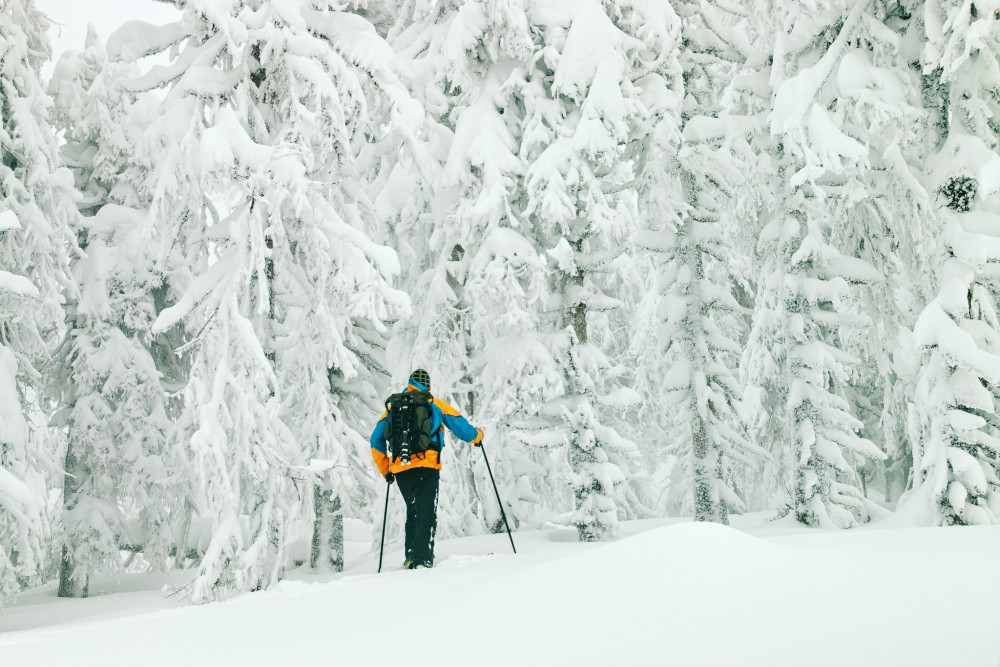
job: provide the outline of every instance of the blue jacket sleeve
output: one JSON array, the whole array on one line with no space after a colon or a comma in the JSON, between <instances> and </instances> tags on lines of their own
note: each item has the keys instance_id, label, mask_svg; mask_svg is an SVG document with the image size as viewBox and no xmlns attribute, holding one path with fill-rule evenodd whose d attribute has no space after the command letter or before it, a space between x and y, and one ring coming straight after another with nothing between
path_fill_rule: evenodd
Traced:
<instances>
[{"instance_id":1,"label":"blue jacket sleeve","mask_svg":"<svg viewBox=\"0 0 1000 667\"><path fill-rule=\"evenodd\" d=\"M434 398L434 402L442 413L442 423L459 438L467 442L478 443L482 438L482 432L477 428L471 425L455 408L444 402Z\"/></svg>"},{"instance_id":2,"label":"blue jacket sleeve","mask_svg":"<svg viewBox=\"0 0 1000 667\"><path fill-rule=\"evenodd\" d=\"M480 439L480 431L469 423L462 415L451 415L445 414L443 418L443 423L459 438L467 442L478 442Z\"/></svg>"},{"instance_id":3,"label":"blue jacket sleeve","mask_svg":"<svg viewBox=\"0 0 1000 667\"><path fill-rule=\"evenodd\" d=\"M370 443L372 448L377 450L384 454L387 453L387 443L385 433L387 422L386 415L385 414L379 419L370 437Z\"/></svg>"}]
</instances>

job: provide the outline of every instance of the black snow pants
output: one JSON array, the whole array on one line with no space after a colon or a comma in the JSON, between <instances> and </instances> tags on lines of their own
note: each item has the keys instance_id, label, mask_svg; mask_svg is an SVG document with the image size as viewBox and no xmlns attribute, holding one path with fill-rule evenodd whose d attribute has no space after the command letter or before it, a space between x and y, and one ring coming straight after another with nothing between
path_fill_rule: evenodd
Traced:
<instances>
[{"instance_id":1,"label":"black snow pants","mask_svg":"<svg viewBox=\"0 0 1000 667\"><path fill-rule=\"evenodd\" d=\"M440 471L429 468L414 468L395 475L395 479L406 504L405 543L405 556L411 567L421 564L432 568L434 559L434 544L437 520L437 511Z\"/></svg>"}]
</instances>

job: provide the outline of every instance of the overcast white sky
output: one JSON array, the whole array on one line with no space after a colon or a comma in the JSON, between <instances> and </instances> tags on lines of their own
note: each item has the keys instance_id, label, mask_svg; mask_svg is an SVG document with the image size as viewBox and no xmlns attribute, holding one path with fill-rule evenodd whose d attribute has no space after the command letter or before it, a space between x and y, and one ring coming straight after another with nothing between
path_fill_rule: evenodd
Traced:
<instances>
[{"instance_id":1,"label":"overcast white sky","mask_svg":"<svg viewBox=\"0 0 1000 667\"><path fill-rule=\"evenodd\" d=\"M156 24L168 23L180 16L174 7L154 0L35 0L36 6L49 16L53 23L50 33L55 61L65 49L83 49L88 24L94 24L102 40L106 40L111 33L126 21L139 19Z\"/></svg>"}]
</instances>

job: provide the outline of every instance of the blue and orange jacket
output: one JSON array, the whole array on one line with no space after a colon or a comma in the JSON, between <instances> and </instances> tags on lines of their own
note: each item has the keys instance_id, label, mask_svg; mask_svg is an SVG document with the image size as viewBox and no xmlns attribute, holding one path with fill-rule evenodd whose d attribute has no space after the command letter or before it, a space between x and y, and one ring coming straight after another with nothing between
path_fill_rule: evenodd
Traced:
<instances>
[{"instance_id":1,"label":"blue and orange jacket","mask_svg":"<svg viewBox=\"0 0 1000 667\"><path fill-rule=\"evenodd\" d=\"M370 437L372 457L379 471L383 475L388 472L395 474L407 470L420 467L425 467L441 470L440 450L444 448L444 434L442 426L445 426L460 439L474 444L482 440L483 432L469 423L455 408L440 399L431 397L431 424L432 434L438 449L429 449L422 455L413 456L407 466L401 460L391 461L388 454L385 433L387 425L387 410L382 413ZM424 387L411 381L407 386L406 391L427 391Z\"/></svg>"}]
</instances>

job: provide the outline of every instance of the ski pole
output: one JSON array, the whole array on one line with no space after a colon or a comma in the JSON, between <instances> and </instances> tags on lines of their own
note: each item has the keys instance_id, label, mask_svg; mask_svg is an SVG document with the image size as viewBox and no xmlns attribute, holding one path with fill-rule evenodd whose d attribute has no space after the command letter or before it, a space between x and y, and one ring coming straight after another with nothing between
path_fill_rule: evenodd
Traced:
<instances>
[{"instance_id":1,"label":"ski pole","mask_svg":"<svg viewBox=\"0 0 1000 667\"><path fill-rule=\"evenodd\" d=\"M509 526L505 514L503 506L491 469L485 449L481 440L479 446L483 453L487 468L498 502L500 510L514 553L516 554L516 548L514 544Z\"/></svg>"},{"instance_id":2,"label":"ski pole","mask_svg":"<svg viewBox=\"0 0 1000 667\"><path fill-rule=\"evenodd\" d=\"M378 570L379 574L381 571L384 548L384 543L387 513L391 484L387 483L387 490L384 513L383 520L383 524L381 540L379 563Z\"/></svg>"}]
</instances>

